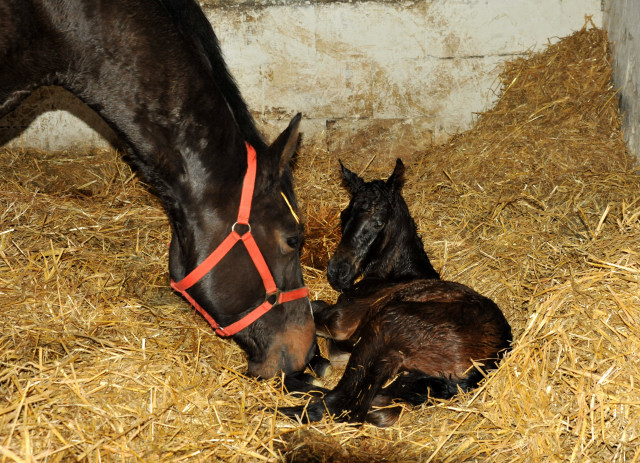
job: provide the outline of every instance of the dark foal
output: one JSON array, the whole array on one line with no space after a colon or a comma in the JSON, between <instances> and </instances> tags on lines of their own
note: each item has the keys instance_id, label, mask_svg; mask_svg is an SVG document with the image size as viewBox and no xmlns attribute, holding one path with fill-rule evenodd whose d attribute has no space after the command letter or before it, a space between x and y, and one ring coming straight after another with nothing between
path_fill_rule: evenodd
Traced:
<instances>
[{"instance_id":1,"label":"dark foal","mask_svg":"<svg viewBox=\"0 0 640 463\"><path fill-rule=\"evenodd\" d=\"M494 368L511 343L511 328L494 302L462 284L441 280L429 261L401 192L404 181L404 166L398 158L394 172L386 182L381 180L366 182L342 165L342 175L353 197L341 215L342 239L328 265L328 280L334 288L342 292L334 306L319 301L313 304L317 334L329 340L331 362L343 359L339 352L350 354L343 377L334 389L304 406L281 408L279 412L313 421L321 419L325 411L341 421L368 422L381 426L389 426L398 419L400 406L389 406L395 398L415 405L426 401L429 397L446 399L476 386L488 369Z\"/></svg>"},{"instance_id":2,"label":"dark foal","mask_svg":"<svg viewBox=\"0 0 640 463\"><path fill-rule=\"evenodd\" d=\"M231 336L248 354L248 373L262 378L301 371L315 351L314 325L298 256L303 231L295 213L296 205L289 162L298 142L299 114L271 146L264 142L236 85L225 64L211 25L195 0L0 0L0 118L12 111L37 87L49 85L62 86L87 104L115 130L132 161L164 203L172 231L168 265L173 286L199 310L221 336Z\"/></svg>"}]
</instances>

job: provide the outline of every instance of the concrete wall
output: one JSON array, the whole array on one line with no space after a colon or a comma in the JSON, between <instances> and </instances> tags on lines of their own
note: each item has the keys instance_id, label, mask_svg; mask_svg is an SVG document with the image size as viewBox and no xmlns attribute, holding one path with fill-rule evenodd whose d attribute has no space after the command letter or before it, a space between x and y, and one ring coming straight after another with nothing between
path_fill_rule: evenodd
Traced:
<instances>
[{"instance_id":1,"label":"concrete wall","mask_svg":"<svg viewBox=\"0 0 640 463\"><path fill-rule=\"evenodd\" d=\"M204 0L202 4L220 39L226 59L245 97L267 135L272 136L286 124L286 120L300 110L304 116L305 143L318 143L339 155L345 152L360 156L392 156L397 152L408 154L470 127L474 113L482 111L493 103L500 63L526 51L540 49L549 41L567 35L584 25L586 15L591 15L596 25L603 25L601 0L473 0L371 1L269 0L244 2L236 0ZM56 95L47 90L45 101L33 99L12 117L0 122L0 144L17 135L12 144L50 149L101 144L102 135L110 136L108 129L99 124L97 133L92 130L96 118L66 95L62 96L64 112L54 110Z\"/></svg>"},{"instance_id":2,"label":"concrete wall","mask_svg":"<svg viewBox=\"0 0 640 463\"><path fill-rule=\"evenodd\" d=\"M625 138L630 152L636 156L640 157L640 24L640 0L606 0L605 23L609 38L613 45L614 55L614 64L613 62L615 84L620 90L619 96L625 130Z\"/></svg>"}]
</instances>

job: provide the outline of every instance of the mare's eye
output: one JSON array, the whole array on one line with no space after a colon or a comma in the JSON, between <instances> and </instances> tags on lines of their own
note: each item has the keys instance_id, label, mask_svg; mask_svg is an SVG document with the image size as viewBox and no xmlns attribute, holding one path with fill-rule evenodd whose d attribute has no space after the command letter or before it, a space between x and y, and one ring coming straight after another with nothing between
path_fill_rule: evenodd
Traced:
<instances>
[{"instance_id":1,"label":"mare's eye","mask_svg":"<svg viewBox=\"0 0 640 463\"><path fill-rule=\"evenodd\" d=\"M380 220L374 220L374 226L376 229L380 229L383 228L384 224L384 222Z\"/></svg>"},{"instance_id":2,"label":"mare's eye","mask_svg":"<svg viewBox=\"0 0 640 463\"><path fill-rule=\"evenodd\" d=\"M289 247L293 249L297 249L300 242L299 238L297 236L293 236L286 239L286 242Z\"/></svg>"}]
</instances>

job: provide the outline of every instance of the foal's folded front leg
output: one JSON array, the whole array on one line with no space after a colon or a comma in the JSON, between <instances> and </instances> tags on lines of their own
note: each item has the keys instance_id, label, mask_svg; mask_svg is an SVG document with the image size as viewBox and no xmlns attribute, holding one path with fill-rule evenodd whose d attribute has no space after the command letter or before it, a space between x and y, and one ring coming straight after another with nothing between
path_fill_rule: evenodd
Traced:
<instances>
[{"instance_id":1,"label":"foal's folded front leg","mask_svg":"<svg viewBox=\"0 0 640 463\"><path fill-rule=\"evenodd\" d=\"M318 316L326 309L332 305L328 303L323 300L316 300L311 302L311 306L312 312L314 319Z\"/></svg>"},{"instance_id":2,"label":"foal's folded front leg","mask_svg":"<svg viewBox=\"0 0 640 463\"><path fill-rule=\"evenodd\" d=\"M317 386L317 381L315 376L321 377L325 375L331 363L322 356L318 345L316 343L315 353L308 365L313 374L302 372L285 375L283 384L288 393L293 394L297 393L310 394L322 395L328 390Z\"/></svg>"}]
</instances>

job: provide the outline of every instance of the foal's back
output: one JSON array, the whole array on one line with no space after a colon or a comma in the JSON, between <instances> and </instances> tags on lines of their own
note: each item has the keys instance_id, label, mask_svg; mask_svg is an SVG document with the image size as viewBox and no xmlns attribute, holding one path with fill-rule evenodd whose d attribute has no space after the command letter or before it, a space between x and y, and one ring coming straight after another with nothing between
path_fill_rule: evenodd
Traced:
<instances>
[{"instance_id":1,"label":"foal's back","mask_svg":"<svg viewBox=\"0 0 640 463\"><path fill-rule=\"evenodd\" d=\"M361 306L363 315L349 340L355 345L365 339L380 337L384 340L386 354L373 349L371 344L364 343L358 349L363 351L359 356L378 356L380 360L394 352L400 352L398 370L418 370L427 375L440 376L459 381L469 375L470 359L483 364L487 368L493 368L503 351L508 348L511 337L510 327L498 306L490 299L459 283L433 279L421 279L403 283L392 284L362 298L355 298L348 305L336 304L334 313L343 312L354 305ZM327 316L333 311L328 309Z\"/></svg>"},{"instance_id":2,"label":"foal's back","mask_svg":"<svg viewBox=\"0 0 640 463\"><path fill-rule=\"evenodd\" d=\"M500 351L508 348L511 337L510 327L499 307L490 299L459 283L437 279L417 279L411 281L379 285L375 291L369 286L361 292L355 291L349 295L341 295L336 304L314 312L317 334L338 341L348 341L354 345L365 336L382 333L391 348L400 348L405 356L415 355L422 360L411 361L415 365L420 365L419 370L436 374L445 371L454 376L461 376L468 368L468 359L497 359ZM426 352L425 346L429 346L428 355L424 357L420 352ZM447 369L444 364L456 366ZM372 350L363 345L362 349Z\"/></svg>"}]
</instances>

